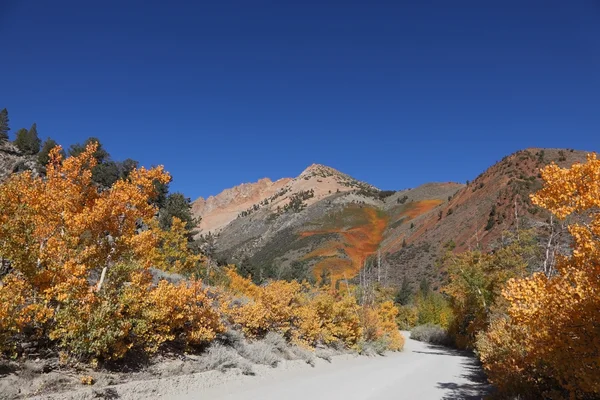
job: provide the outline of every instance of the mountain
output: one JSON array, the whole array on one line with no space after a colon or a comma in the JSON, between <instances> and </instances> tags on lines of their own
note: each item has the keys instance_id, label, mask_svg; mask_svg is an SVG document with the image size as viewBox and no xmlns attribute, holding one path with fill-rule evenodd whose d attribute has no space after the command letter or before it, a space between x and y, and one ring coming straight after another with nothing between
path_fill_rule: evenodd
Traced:
<instances>
[{"instance_id":1,"label":"mountain","mask_svg":"<svg viewBox=\"0 0 600 400\"><path fill-rule=\"evenodd\" d=\"M312 190L311 194L306 194L305 204L309 206L336 192L346 192L359 188L378 190L372 186L357 180L332 168L314 163L306 169L296 178L284 178L273 182L268 178L264 178L254 183L245 183L230 189L225 190L219 194L206 199L200 198L193 202L192 207L193 214L202 217L199 227L200 233L217 233L241 214L249 215L260 209L276 211L277 207L283 207L288 204L293 196Z\"/></svg>"},{"instance_id":2,"label":"mountain","mask_svg":"<svg viewBox=\"0 0 600 400\"><path fill-rule=\"evenodd\" d=\"M15 145L9 142L0 142L0 182L4 181L11 173L29 169L39 173L40 167L36 156L25 155L21 153Z\"/></svg>"},{"instance_id":3,"label":"mountain","mask_svg":"<svg viewBox=\"0 0 600 400\"><path fill-rule=\"evenodd\" d=\"M513 229L517 225L538 227L542 232L549 214L529 203L529 195L541 187L539 168L553 162L565 167L585 160L585 152L562 149L527 149L508 156L466 184L454 183L428 183L415 188L397 191L382 191L367 183L359 181L332 168L321 165L312 165L295 178L286 178L273 182L267 178L228 189L216 196L197 200L193 204L194 215L202 218L200 235L205 239L209 233L215 245L214 257L225 262L233 262L259 279L267 277L329 279L335 281L355 278L363 266L381 265L375 273L388 284L399 285L405 275L415 287L422 278L431 282L435 288L443 279L443 274L436 266L436 261L446 248L453 248L457 251L476 248L488 248L498 241L506 230Z\"/></svg>"},{"instance_id":4,"label":"mountain","mask_svg":"<svg viewBox=\"0 0 600 400\"><path fill-rule=\"evenodd\" d=\"M549 225L549 213L531 203L529 196L543 186L539 172L541 168L553 162L562 167L569 167L575 163L585 161L587 152L564 149L546 149L530 148L507 156L482 173L433 210L411 221L414 226L398 220L399 227L392 228L392 223L381 246L390 274L389 280L397 284L405 276L414 284L424 277L435 285L443 280L443 272L436 267L436 262L446 249L461 251L480 248L486 250L490 249L501 240L506 231L522 228L535 228L540 242L545 244ZM405 241L406 246L397 245L401 241Z\"/></svg>"},{"instance_id":5,"label":"mountain","mask_svg":"<svg viewBox=\"0 0 600 400\"><path fill-rule=\"evenodd\" d=\"M466 184L454 183L427 183L418 187L397 191L384 191L327 166L316 164L310 166L295 178L284 178L274 182L267 178L237 186L205 199L199 198L191 205L194 216L202 218L199 228L200 240L211 240L210 256L221 262L233 262L259 280L267 277L325 279L336 281L355 278L361 269L379 267L374 273L387 284L398 286L405 276L415 288L422 279L428 280L434 288L443 281L443 273L436 265L440 255L447 249L458 251L477 248L490 249L503 237L503 233L518 227L536 227L541 243L547 236L549 213L531 204L528 196L542 186L539 169L553 161L563 168L585 160L586 152L564 149L542 149L532 148L509 155ZM36 157L21 154L12 143L0 143L0 183L11 173L27 169L40 170Z\"/></svg>"}]
</instances>

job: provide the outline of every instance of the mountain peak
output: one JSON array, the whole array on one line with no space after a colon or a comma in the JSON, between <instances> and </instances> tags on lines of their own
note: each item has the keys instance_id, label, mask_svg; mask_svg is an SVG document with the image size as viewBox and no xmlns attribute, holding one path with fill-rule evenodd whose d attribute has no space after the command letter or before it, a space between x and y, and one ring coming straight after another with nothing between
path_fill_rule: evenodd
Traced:
<instances>
[{"instance_id":1,"label":"mountain peak","mask_svg":"<svg viewBox=\"0 0 600 400\"><path fill-rule=\"evenodd\" d=\"M321 164L314 163L309 166L301 173L299 177L319 176L325 178L331 176L339 175L344 176L346 175L337 170L331 167L326 166Z\"/></svg>"}]
</instances>

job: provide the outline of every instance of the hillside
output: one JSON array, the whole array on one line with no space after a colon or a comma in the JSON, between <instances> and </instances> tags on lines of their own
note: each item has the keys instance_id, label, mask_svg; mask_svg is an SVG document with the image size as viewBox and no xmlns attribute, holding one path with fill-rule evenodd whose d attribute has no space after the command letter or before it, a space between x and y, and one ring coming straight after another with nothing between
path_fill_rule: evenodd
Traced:
<instances>
[{"instance_id":1,"label":"hillside","mask_svg":"<svg viewBox=\"0 0 600 400\"><path fill-rule=\"evenodd\" d=\"M531 204L529 195L541 188L540 168L553 162L562 167L567 167L577 162L585 161L586 152L570 150L532 148L509 155L486 170L444 202L429 212L414 220L414 226L403 223L396 229L389 232L382 245L390 271L390 279L394 282L398 282L405 276L415 284L423 277L433 282L440 281L442 276L436 266L436 261L444 247L454 247L456 251L479 248L488 249L500 240L504 232L517 228L517 220L520 228L536 227L541 241L546 234L548 213ZM404 239L407 246L398 248L398 243Z\"/></svg>"},{"instance_id":2,"label":"hillside","mask_svg":"<svg viewBox=\"0 0 600 400\"><path fill-rule=\"evenodd\" d=\"M415 189L398 192L383 192L368 183L361 182L332 168L316 164L310 166L295 178L282 179L275 182L267 179L225 190L219 195L205 199L200 198L193 203L194 215L202 218L200 234L215 233L218 258L243 264L256 274L286 278L304 278L331 275L332 280L355 277L367 258L378 251L390 224L397 223L398 215L405 211L405 220L424 216L463 186L455 183L431 183Z\"/></svg>"},{"instance_id":3,"label":"hillside","mask_svg":"<svg viewBox=\"0 0 600 400\"><path fill-rule=\"evenodd\" d=\"M296 178L284 178L273 182L268 178L264 178L254 183L245 183L230 189L225 190L219 194L205 199L199 198L192 203L192 210L194 215L201 216L202 220L199 226L199 232L203 234L209 233L217 233L235 219L241 216L247 216L259 210L267 210L275 212L289 204L295 196L304 196L303 203L309 206L334 193L350 191L361 187L375 189L369 185L358 181L332 168L316 164L312 164ZM312 193L303 193L312 190Z\"/></svg>"},{"instance_id":4,"label":"hillside","mask_svg":"<svg viewBox=\"0 0 600 400\"><path fill-rule=\"evenodd\" d=\"M20 152L15 145L9 142L0 143L0 182L4 181L11 173L29 169L36 171L40 169L36 156L25 155Z\"/></svg>"},{"instance_id":5,"label":"hillside","mask_svg":"<svg viewBox=\"0 0 600 400\"><path fill-rule=\"evenodd\" d=\"M382 261L379 278L397 286L405 275L414 286L424 277L436 287L443 278L435 263L445 245L461 250L478 247L486 248L494 244L506 230L515 228L516 220L523 226L539 226L542 235L547 215L529 202L529 194L540 188L539 168L553 161L565 167L585 159L585 152L555 149L527 149L506 157L466 184L452 183L428 183L415 188L393 192L383 192L372 186L326 166L312 165L295 178L287 178L273 182L267 179L225 190L217 196L197 200L192 204L195 216L202 217L201 234L214 233L217 258L224 262L234 262L259 279L270 277L283 278L350 279L356 276L365 263L374 264L376 255L380 253Z\"/></svg>"}]
</instances>

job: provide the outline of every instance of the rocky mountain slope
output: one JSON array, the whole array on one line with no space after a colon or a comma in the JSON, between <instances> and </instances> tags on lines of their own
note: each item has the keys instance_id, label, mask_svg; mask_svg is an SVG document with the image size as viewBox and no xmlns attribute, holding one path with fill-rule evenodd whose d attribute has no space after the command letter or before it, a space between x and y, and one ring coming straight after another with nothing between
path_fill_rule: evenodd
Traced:
<instances>
[{"instance_id":1,"label":"rocky mountain slope","mask_svg":"<svg viewBox=\"0 0 600 400\"><path fill-rule=\"evenodd\" d=\"M9 142L0 143L0 182L4 181L11 173L21 171L28 169L35 171L38 171L40 167L35 156L24 155L19 151L15 145Z\"/></svg>"},{"instance_id":2,"label":"rocky mountain slope","mask_svg":"<svg viewBox=\"0 0 600 400\"><path fill-rule=\"evenodd\" d=\"M247 216L259 210L267 210L274 212L286 206L297 196L304 197L303 202L307 207L334 193L345 192L362 188L377 190L370 185L358 181L332 168L316 164L312 164L296 178L284 178L273 182L268 178L264 178L254 183L245 183L230 189L225 190L219 194L206 199L200 198L193 202L192 209L194 215L203 217L198 229L201 234L218 233L228 224L240 216Z\"/></svg>"},{"instance_id":3,"label":"rocky mountain slope","mask_svg":"<svg viewBox=\"0 0 600 400\"><path fill-rule=\"evenodd\" d=\"M386 263L389 268L391 281L397 283L405 276L414 283L424 277L435 284L444 278L436 264L441 253L447 248L453 248L457 251L480 248L488 250L500 241L505 232L521 228L536 228L541 247L546 242L549 216L547 212L531 204L529 195L541 188L542 184L539 173L541 167L553 162L562 167L568 167L577 162L584 162L587 152L563 149L537 149L533 148L511 154L489 168L437 207L408 224L404 222L388 234L382 245ZM402 239L404 246L397 246Z\"/></svg>"},{"instance_id":4,"label":"rocky mountain slope","mask_svg":"<svg viewBox=\"0 0 600 400\"><path fill-rule=\"evenodd\" d=\"M379 257L378 279L385 279L387 284L398 285L405 276L415 285L424 278L436 286L443 278L435 263L446 246L461 250L478 247L487 248L495 243L506 230L514 229L518 224L543 228L548 215L530 203L529 194L541 187L539 168L553 161L565 167L585 160L585 152L555 149L527 149L508 156L466 184L452 183L430 183L414 188L395 192L381 191L331 168L313 164L296 178L272 182L267 179L226 190L217 196L195 200L193 207L195 215L202 217L201 235L214 234L217 258L229 262L235 262L250 273L264 277L329 279L333 281L354 278L365 265L374 265Z\"/></svg>"}]
</instances>

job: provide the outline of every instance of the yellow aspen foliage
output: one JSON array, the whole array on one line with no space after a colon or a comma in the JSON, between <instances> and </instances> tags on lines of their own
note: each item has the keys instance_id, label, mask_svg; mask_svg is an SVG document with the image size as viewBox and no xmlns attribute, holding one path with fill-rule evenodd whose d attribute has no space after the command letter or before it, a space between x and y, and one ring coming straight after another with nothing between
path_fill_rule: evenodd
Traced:
<instances>
[{"instance_id":1,"label":"yellow aspen foliage","mask_svg":"<svg viewBox=\"0 0 600 400\"><path fill-rule=\"evenodd\" d=\"M296 282L275 281L261 287L257 286L249 279L240 276L232 269L228 269L226 274L230 281L229 289L235 294L248 297L242 299L226 301L222 304L222 309L232 323L240 326L245 334L251 337L256 337L264 335L269 331L275 331L288 336L293 323L296 311L300 305L300 293L302 285Z\"/></svg>"},{"instance_id":2,"label":"yellow aspen foliage","mask_svg":"<svg viewBox=\"0 0 600 400\"><path fill-rule=\"evenodd\" d=\"M442 289L449 299L449 303L453 313L453 319L449 326L449 332L458 348L473 348L477 334L487 329L491 312L506 282L511 278L525 276L527 264L525 260L534 250L534 237L530 231L521 231L518 238L510 238L511 242L499 248L492 254L484 253L480 251L470 251L458 254L448 253L443 260L443 265L448 273L449 283Z\"/></svg>"},{"instance_id":3,"label":"yellow aspen foliage","mask_svg":"<svg viewBox=\"0 0 600 400\"><path fill-rule=\"evenodd\" d=\"M568 228L573 238L572 255L559 258L556 266L557 274L551 277L538 273L528 278L510 280L502 293L507 303L507 315L503 318L493 322L488 331L479 337L478 346L484 366L491 380L502 390L509 393L518 387L535 397L583 399L600 397L600 295L600 162L594 154L588 156L586 164L574 164L571 168L560 168L553 164L541 170L545 186L531 198L532 202L547 209L561 219L574 214L581 220Z\"/></svg>"},{"instance_id":4,"label":"yellow aspen foliage","mask_svg":"<svg viewBox=\"0 0 600 400\"><path fill-rule=\"evenodd\" d=\"M52 149L46 177L38 177L29 172L13 175L0 186L0 257L10 260L12 271L2 279L0 286L0 352L14 349L13 337L20 333L34 331L56 342L71 357L113 359L122 357L133 347L153 352L165 341L180 340L191 346L212 340L223 328L220 315L199 280L190 280L176 285L163 281L153 284L151 275L145 268L151 265L176 272L188 272L196 267L201 258L188 251L181 221L174 219L170 232L161 231L155 221L156 209L150 201L156 194L156 182L167 183L171 177L160 167L148 170L141 168L133 170L126 180L118 180L110 188L100 189L91 181L91 169L97 164L94 155L96 144L90 144L81 155L62 160L59 148ZM140 222L149 228L139 233Z\"/></svg>"},{"instance_id":5,"label":"yellow aspen foliage","mask_svg":"<svg viewBox=\"0 0 600 400\"><path fill-rule=\"evenodd\" d=\"M241 277L232 269L228 269L226 273L229 279L228 290L231 297L222 303L222 310L232 324L239 326L247 336L255 338L263 335L269 331L277 331L295 343L307 346L340 342L349 347L355 347L361 340L383 340L391 350L400 350L403 346L404 340L397 328L395 320L399 310L390 302L385 302L375 306L365 307L358 305L355 297L349 293L342 294L331 289L315 288L297 282L273 281L258 287L249 279Z\"/></svg>"},{"instance_id":6,"label":"yellow aspen foliage","mask_svg":"<svg viewBox=\"0 0 600 400\"><path fill-rule=\"evenodd\" d=\"M396 322L396 318L399 312L397 307L390 300L373 306L363 306L360 311L361 321L363 329L363 340L369 342L383 342L389 350L396 351L401 350L404 345L404 339L398 329Z\"/></svg>"},{"instance_id":7,"label":"yellow aspen foliage","mask_svg":"<svg viewBox=\"0 0 600 400\"><path fill-rule=\"evenodd\" d=\"M379 327L378 332L380 335L379 337L387 341L389 350L396 351L403 350L405 339L399 331L396 321L399 311L392 301L385 301L379 305L377 310Z\"/></svg>"},{"instance_id":8,"label":"yellow aspen foliage","mask_svg":"<svg viewBox=\"0 0 600 400\"><path fill-rule=\"evenodd\" d=\"M164 230L160 228L157 220L152 220L149 224L149 230L147 234L152 236L152 238L142 237L138 240L141 246L137 249L142 259L146 260L147 265L151 265L156 268L170 272L182 274L190 274L199 271L200 266L204 259L203 255L197 254L190 250L187 234L186 223L174 216L170 230ZM143 247L150 245L147 249Z\"/></svg>"},{"instance_id":9,"label":"yellow aspen foliage","mask_svg":"<svg viewBox=\"0 0 600 400\"><path fill-rule=\"evenodd\" d=\"M353 347L362 339L363 331L359 314L360 308L353 296L340 294L321 288L323 289L314 289L305 296L300 317L300 323L296 335L297 341L312 345L319 343L328 344L340 341L349 347Z\"/></svg>"},{"instance_id":10,"label":"yellow aspen foliage","mask_svg":"<svg viewBox=\"0 0 600 400\"><path fill-rule=\"evenodd\" d=\"M130 285L123 291L121 303L125 306L127 317L134 321L132 333L144 344L146 351L155 352L163 342L174 340L178 335L183 337L187 345L195 345L212 341L217 334L224 331L219 312L213 305L213 301L209 298L206 289L202 289L202 282L198 280L185 281L175 285L163 280L153 287L150 274L146 271L140 271L133 274Z\"/></svg>"},{"instance_id":11,"label":"yellow aspen foliage","mask_svg":"<svg viewBox=\"0 0 600 400\"><path fill-rule=\"evenodd\" d=\"M418 309L415 305L410 304L408 305L398 306L398 310L399 312L396 318L396 323L399 329L404 330L410 330L418 324L418 320L419 316Z\"/></svg>"},{"instance_id":12,"label":"yellow aspen foliage","mask_svg":"<svg viewBox=\"0 0 600 400\"><path fill-rule=\"evenodd\" d=\"M4 277L0 283L0 352L10 351L14 351L14 344L9 341L12 335L19 333L26 327L31 327L38 330L37 335L41 335L42 326L53 316L53 309L42 302L37 301L34 295L34 291L30 284L16 274L9 274Z\"/></svg>"},{"instance_id":13,"label":"yellow aspen foliage","mask_svg":"<svg viewBox=\"0 0 600 400\"><path fill-rule=\"evenodd\" d=\"M427 293L419 292L415 297L414 302L416 307L417 317L417 323L421 325L430 323L438 325L444 328L447 328L453 319L453 312L446 298L442 294L431 291Z\"/></svg>"},{"instance_id":14,"label":"yellow aspen foliage","mask_svg":"<svg viewBox=\"0 0 600 400\"><path fill-rule=\"evenodd\" d=\"M0 188L0 256L11 261L11 266L40 291L40 295L52 298L57 295L57 286L64 284L82 285L86 282L90 271L104 268L126 256L132 251L132 240L136 235L139 220L150 221L157 210L147 201L156 194L154 181L167 183L171 178L159 167L149 170L142 168L132 171L128 180L119 180L111 188L101 191L91 182L91 170L97 162L93 156L97 146L91 143L81 155L61 160L60 147L55 147L50 153L50 160L45 178L33 176L29 171L11 176Z\"/></svg>"}]
</instances>

